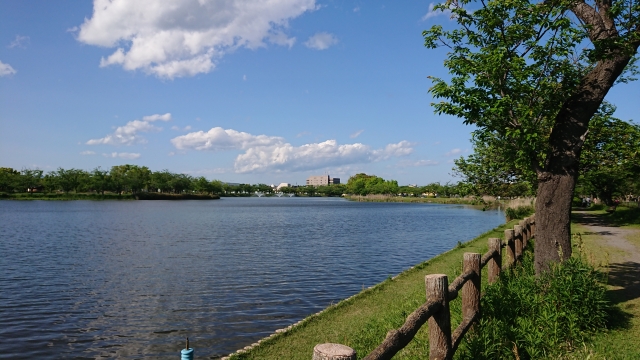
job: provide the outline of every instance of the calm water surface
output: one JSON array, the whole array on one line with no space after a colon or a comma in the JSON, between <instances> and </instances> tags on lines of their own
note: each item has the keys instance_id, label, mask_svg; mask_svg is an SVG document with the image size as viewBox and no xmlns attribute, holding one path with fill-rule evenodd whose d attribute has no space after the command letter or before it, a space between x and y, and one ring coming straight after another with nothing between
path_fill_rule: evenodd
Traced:
<instances>
[{"instance_id":1,"label":"calm water surface","mask_svg":"<svg viewBox=\"0 0 640 360\"><path fill-rule=\"evenodd\" d=\"M360 203L328 198L224 198L213 201L0 201L0 358L154 358L176 359L185 337L189 335L198 358L217 358L247 345L357 292L455 246L458 241L466 241L504 222L504 214L498 211L482 211L455 205Z\"/></svg>"}]
</instances>

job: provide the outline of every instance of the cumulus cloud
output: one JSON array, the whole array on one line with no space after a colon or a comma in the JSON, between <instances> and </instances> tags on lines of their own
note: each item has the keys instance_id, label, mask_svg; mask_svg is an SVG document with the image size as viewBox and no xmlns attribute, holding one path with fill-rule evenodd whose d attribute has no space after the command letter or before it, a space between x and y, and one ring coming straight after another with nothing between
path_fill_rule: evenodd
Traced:
<instances>
[{"instance_id":1,"label":"cumulus cloud","mask_svg":"<svg viewBox=\"0 0 640 360\"><path fill-rule=\"evenodd\" d=\"M117 49L110 55L100 60L100 66L120 65L127 70L142 70L162 78L190 76L211 71L219 58L240 47L255 49L270 44L292 47L296 40L285 33L289 20L316 9L315 0L282 0L260 1L232 0L221 1L199 0L94 0L93 15L80 26L77 38L82 43Z\"/></svg>"},{"instance_id":2,"label":"cumulus cloud","mask_svg":"<svg viewBox=\"0 0 640 360\"><path fill-rule=\"evenodd\" d=\"M27 36L16 35L16 38L9 44L8 48L16 48L16 47L25 49L30 40L31 39Z\"/></svg>"},{"instance_id":3,"label":"cumulus cloud","mask_svg":"<svg viewBox=\"0 0 640 360\"><path fill-rule=\"evenodd\" d=\"M143 120L134 120L129 122L123 126L117 127L115 131L111 134L109 134L102 138L95 139L91 139L86 142L87 145L98 145L102 144L109 145L132 145L138 143L146 143L146 139L138 134L142 132L154 132L161 131L162 129L151 124L151 122L158 121L167 121L171 120L171 113L167 113L163 115L156 114L143 117Z\"/></svg>"},{"instance_id":4,"label":"cumulus cloud","mask_svg":"<svg viewBox=\"0 0 640 360\"><path fill-rule=\"evenodd\" d=\"M433 10L436 5L435 3L430 3L429 5L428 12L420 19L424 21L431 18L442 15L446 15L450 17L451 17L452 14L450 10L446 10L442 11L443 10Z\"/></svg>"},{"instance_id":5,"label":"cumulus cloud","mask_svg":"<svg viewBox=\"0 0 640 360\"><path fill-rule=\"evenodd\" d=\"M338 39L332 34L325 32L319 32L309 38L304 44L309 48L317 50L324 50L338 43Z\"/></svg>"},{"instance_id":6,"label":"cumulus cloud","mask_svg":"<svg viewBox=\"0 0 640 360\"><path fill-rule=\"evenodd\" d=\"M275 137L263 135L253 135L245 132L241 132L231 129L226 130L220 127L214 127L207 132L199 131L176 137L170 141L177 149L182 150L186 149L205 150L220 150L247 149L258 146L269 146L284 142L284 139L280 137Z\"/></svg>"},{"instance_id":7,"label":"cumulus cloud","mask_svg":"<svg viewBox=\"0 0 640 360\"><path fill-rule=\"evenodd\" d=\"M381 149L374 149L367 145L359 143L349 144L338 144L336 140L327 140L323 142L306 144L301 146L295 146L287 142L281 137L262 135L254 135L244 132L216 127L207 132L199 131L176 137L170 141L179 150L207 150L211 151L240 150L244 151L235 158L234 168L236 173L299 171L318 169L330 166L337 166L361 163L368 163L407 155L413 153L413 144L407 141L402 141L396 144L389 144Z\"/></svg>"},{"instance_id":8,"label":"cumulus cloud","mask_svg":"<svg viewBox=\"0 0 640 360\"><path fill-rule=\"evenodd\" d=\"M141 156L139 153L130 153L122 152L120 153L114 152L110 153L104 153L102 154L104 157L113 158L132 159L130 160L137 159Z\"/></svg>"},{"instance_id":9,"label":"cumulus cloud","mask_svg":"<svg viewBox=\"0 0 640 360\"><path fill-rule=\"evenodd\" d=\"M143 117L143 121L151 122L156 121L170 121L172 118L170 113L166 113L162 115L158 114L157 114L146 116Z\"/></svg>"},{"instance_id":10,"label":"cumulus cloud","mask_svg":"<svg viewBox=\"0 0 640 360\"><path fill-rule=\"evenodd\" d=\"M359 130L355 132L350 135L350 138L356 138L364 132L364 130Z\"/></svg>"},{"instance_id":11,"label":"cumulus cloud","mask_svg":"<svg viewBox=\"0 0 640 360\"><path fill-rule=\"evenodd\" d=\"M453 149L443 155L447 156L447 157L456 155L462 153L462 150L458 148L455 148Z\"/></svg>"},{"instance_id":12,"label":"cumulus cloud","mask_svg":"<svg viewBox=\"0 0 640 360\"><path fill-rule=\"evenodd\" d=\"M83 151L79 153L82 155L93 155L97 154L93 151Z\"/></svg>"},{"instance_id":13,"label":"cumulus cloud","mask_svg":"<svg viewBox=\"0 0 640 360\"><path fill-rule=\"evenodd\" d=\"M0 62L0 76L6 76L14 74L17 72L11 65L4 63L1 60Z\"/></svg>"}]
</instances>

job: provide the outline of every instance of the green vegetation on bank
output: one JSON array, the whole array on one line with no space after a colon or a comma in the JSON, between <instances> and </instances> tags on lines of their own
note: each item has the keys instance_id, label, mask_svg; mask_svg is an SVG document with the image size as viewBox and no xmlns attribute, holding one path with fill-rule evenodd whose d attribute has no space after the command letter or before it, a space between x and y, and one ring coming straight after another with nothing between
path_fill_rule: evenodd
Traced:
<instances>
[{"instance_id":1,"label":"green vegetation on bank","mask_svg":"<svg viewBox=\"0 0 640 360\"><path fill-rule=\"evenodd\" d=\"M371 195L365 196L349 195L344 197L349 200L363 202L391 202L414 203L423 203L446 204L484 205L486 205L486 202L480 198L470 197L465 198L459 197L438 197L426 196L422 197L406 196L387 196Z\"/></svg>"},{"instance_id":2,"label":"green vegetation on bank","mask_svg":"<svg viewBox=\"0 0 640 360\"><path fill-rule=\"evenodd\" d=\"M462 359L526 359L555 358L579 348L598 332L615 325L611 323L612 307L606 296L606 274L598 271L581 256L575 256L564 262L553 265L550 270L537 277L534 270L532 248L524 254L522 264L501 274L500 280L491 286L486 287L481 302L482 316L479 322L467 336L456 357Z\"/></svg>"},{"instance_id":3,"label":"green vegetation on bank","mask_svg":"<svg viewBox=\"0 0 640 360\"><path fill-rule=\"evenodd\" d=\"M25 200L136 200L133 194L119 194L107 193L103 194L91 193L6 193L0 193L0 199Z\"/></svg>"}]
</instances>

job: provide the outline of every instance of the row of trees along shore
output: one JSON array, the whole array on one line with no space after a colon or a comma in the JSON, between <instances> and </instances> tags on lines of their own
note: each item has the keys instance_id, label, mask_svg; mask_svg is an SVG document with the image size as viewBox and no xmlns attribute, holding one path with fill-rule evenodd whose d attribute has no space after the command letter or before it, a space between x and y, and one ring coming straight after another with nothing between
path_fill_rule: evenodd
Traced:
<instances>
[{"instance_id":1,"label":"row of trees along shore","mask_svg":"<svg viewBox=\"0 0 640 360\"><path fill-rule=\"evenodd\" d=\"M209 180L204 177L194 177L184 174L173 173L167 170L153 172L147 167L127 164L114 166L109 170L104 170L98 167L90 171L79 169L58 169L47 173L38 169L24 169L20 171L5 167L0 167L0 192L11 193L25 193L30 192L51 193L55 192L96 193L135 194L141 192L156 192L174 194L188 193L215 194L224 196L235 195L248 195L260 192L269 195L279 191L285 194L292 194L306 196L341 196L345 194L362 195L389 195L420 196L425 193L442 196L467 196L475 193L473 187L466 183L448 184L433 183L423 186L399 186L396 180L386 180L378 176L361 173L350 177L346 184L319 186L284 187L277 190L266 184L241 184L233 185L217 180Z\"/></svg>"}]
</instances>

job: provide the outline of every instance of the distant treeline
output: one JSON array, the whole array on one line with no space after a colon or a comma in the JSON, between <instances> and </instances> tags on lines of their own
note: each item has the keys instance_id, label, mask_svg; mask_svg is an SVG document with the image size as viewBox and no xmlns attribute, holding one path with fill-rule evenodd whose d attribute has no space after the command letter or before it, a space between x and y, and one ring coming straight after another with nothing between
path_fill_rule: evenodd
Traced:
<instances>
[{"instance_id":1,"label":"distant treeline","mask_svg":"<svg viewBox=\"0 0 640 360\"><path fill-rule=\"evenodd\" d=\"M217 180L209 180L202 176L198 177L175 173L165 170L153 172L147 166L127 165L112 166L110 170L104 170L98 167L90 171L78 169L58 169L47 173L37 169L24 169L20 171L10 168L0 168L0 192L11 194L24 193L61 193L126 194L133 195L143 193L184 194L201 194L227 196L248 196L256 192L271 195L277 192L302 196L340 196L347 194L364 196L369 195L382 195L460 197L477 194L477 189L468 183L442 184L436 182L422 186L399 186L396 180L386 180L378 176L361 173L350 177L346 184L319 186L294 186L275 189L265 184L230 184Z\"/></svg>"},{"instance_id":2,"label":"distant treeline","mask_svg":"<svg viewBox=\"0 0 640 360\"><path fill-rule=\"evenodd\" d=\"M109 170L104 170L99 167L91 171L87 171L79 169L66 169L60 168L45 174L42 170L26 169L19 171L9 168L0 168L0 192L11 193L53 193L57 192L70 193L84 193L88 192L100 194L110 193L123 194L136 194L144 192L155 192L169 194L183 194L187 193L210 194L223 194L227 192L245 192L250 189L240 186L232 186L217 180L210 181L203 177L194 177L184 174L173 173L166 170L154 172L145 166L129 165L114 166Z\"/></svg>"}]
</instances>

